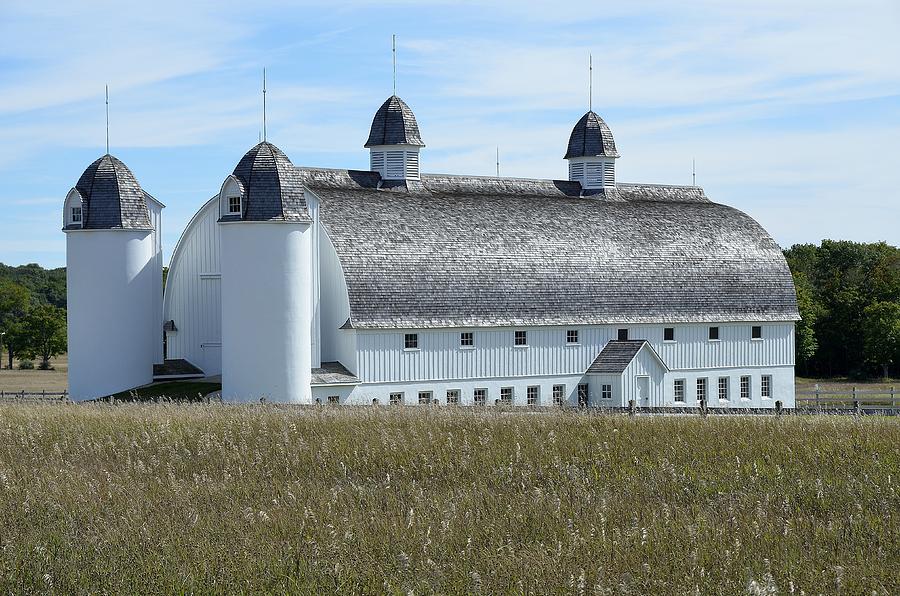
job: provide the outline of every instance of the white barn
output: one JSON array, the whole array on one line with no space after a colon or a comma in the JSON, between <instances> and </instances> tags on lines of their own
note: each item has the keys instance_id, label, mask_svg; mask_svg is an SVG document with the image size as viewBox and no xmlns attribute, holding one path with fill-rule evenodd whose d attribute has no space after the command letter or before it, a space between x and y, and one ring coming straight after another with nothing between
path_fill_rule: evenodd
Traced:
<instances>
[{"instance_id":1,"label":"white barn","mask_svg":"<svg viewBox=\"0 0 900 596\"><path fill-rule=\"evenodd\" d=\"M418 155L424 146L414 115L401 99L393 95L377 110L366 146L370 151L370 171L295 167L280 149L265 141L252 148L188 224L173 252L162 306L168 360L188 362L209 375L221 374L226 400L358 404L476 404L626 406L631 399L639 406L666 408L696 407L702 398L710 407L765 408L794 406L794 322L799 319L793 282L779 247L758 223L738 210L711 202L699 187L628 184L615 181L616 144L607 124L590 111L574 127L567 147L568 181L421 174ZM70 288L81 257L69 248ZM136 352L121 359L145 359Z\"/></svg>"}]
</instances>

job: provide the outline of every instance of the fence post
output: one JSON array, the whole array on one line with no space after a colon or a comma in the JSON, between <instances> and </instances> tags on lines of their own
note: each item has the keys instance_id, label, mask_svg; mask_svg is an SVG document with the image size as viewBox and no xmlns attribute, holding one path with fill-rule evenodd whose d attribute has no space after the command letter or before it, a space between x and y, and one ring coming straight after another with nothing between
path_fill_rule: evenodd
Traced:
<instances>
[{"instance_id":1,"label":"fence post","mask_svg":"<svg viewBox=\"0 0 900 596\"><path fill-rule=\"evenodd\" d=\"M706 417L708 413L707 400L705 396L700 400L700 413L702 417Z\"/></svg>"},{"instance_id":2,"label":"fence post","mask_svg":"<svg viewBox=\"0 0 900 596\"><path fill-rule=\"evenodd\" d=\"M628 405L629 415L634 417L635 413L635 400L633 399L629 399Z\"/></svg>"},{"instance_id":3,"label":"fence post","mask_svg":"<svg viewBox=\"0 0 900 596\"><path fill-rule=\"evenodd\" d=\"M782 400L776 400L775 405L775 410L776 416L781 416L783 412L783 405L781 401Z\"/></svg>"},{"instance_id":4,"label":"fence post","mask_svg":"<svg viewBox=\"0 0 900 596\"><path fill-rule=\"evenodd\" d=\"M820 388L818 383L816 383L815 388L816 411L820 411L821 409L820 398Z\"/></svg>"},{"instance_id":5,"label":"fence post","mask_svg":"<svg viewBox=\"0 0 900 596\"><path fill-rule=\"evenodd\" d=\"M895 388L893 385L890 389L891 405L891 414L895 416L896 415L895 400Z\"/></svg>"},{"instance_id":6,"label":"fence post","mask_svg":"<svg viewBox=\"0 0 900 596\"><path fill-rule=\"evenodd\" d=\"M857 393L857 388L855 385L852 389L853 403L855 414L858 415L861 413L860 402L859 404Z\"/></svg>"}]
</instances>

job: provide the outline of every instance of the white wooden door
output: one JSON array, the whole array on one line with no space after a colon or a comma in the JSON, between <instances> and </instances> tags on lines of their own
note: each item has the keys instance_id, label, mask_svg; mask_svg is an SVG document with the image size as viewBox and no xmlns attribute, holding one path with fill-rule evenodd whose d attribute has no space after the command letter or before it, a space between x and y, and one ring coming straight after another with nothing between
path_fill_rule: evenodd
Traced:
<instances>
[{"instance_id":1,"label":"white wooden door","mask_svg":"<svg viewBox=\"0 0 900 596\"><path fill-rule=\"evenodd\" d=\"M636 383L638 394L638 399L637 404L642 407L648 407L650 404L650 378L647 376L638 376L636 379Z\"/></svg>"}]
</instances>

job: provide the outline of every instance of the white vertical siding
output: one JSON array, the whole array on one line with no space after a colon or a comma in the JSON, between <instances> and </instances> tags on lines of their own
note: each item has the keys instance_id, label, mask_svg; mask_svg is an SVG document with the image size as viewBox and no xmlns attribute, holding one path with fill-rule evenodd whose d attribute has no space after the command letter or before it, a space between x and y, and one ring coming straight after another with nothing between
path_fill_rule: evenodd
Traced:
<instances>
[{"instance_id":1,"label":"white vertical siding","mask_svg":"<svg viewBox=\"0 0 900 596\"><path fill-rule=\"evenodd\" d=\"M319 236L320 321L322 353L321 360L327 362L338 361L355 374L357 370L356 347L356 332L351 329L340 329L350 316L349 300L345 277L333 245L325 230L321 228Z\"/></svg>"},{"instance_id":2,"label":"white vertical siding","mask_svg":"<svg viewBox=\"0 0 900 596\"><path fill-rule=\"evenodd\" d=\"M628 405L629 401L633 399L636 405L641 406L657 407L663 404L664 381L666 370L653 353L645 346L637 354L622 374L623 405ZM649 393L647 401L641 402L638 387L638 377L649 377Z\"/></svg>"},{"instance_id":3,"label":"white vertical siding","mask_svg":"<svg viewBox=\"0 0 900 596\"><path fill-rule=\"evenodd\" d=\"M163 263L162 240L162 204L151 198L148 203L151 225L153 229L152 240L154 254L153 263L154 288L153 299L153 323L157 332L153 337L153 346L154 362L160 364L163 360L163 343L162 339L163 311L163 297L162 274Z\"/></svg>"}]
</instances>

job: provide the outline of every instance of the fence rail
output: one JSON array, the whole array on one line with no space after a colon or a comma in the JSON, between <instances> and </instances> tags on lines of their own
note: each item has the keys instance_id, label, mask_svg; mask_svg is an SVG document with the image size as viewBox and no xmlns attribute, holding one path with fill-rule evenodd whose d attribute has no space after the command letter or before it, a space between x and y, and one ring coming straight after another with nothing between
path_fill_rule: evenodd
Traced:
<instances>
[{"instance_id":1,"label":"fence rail","mask_svg":"<svg viewBox=\"0 0 900 596\"><path fill-rule=\"evenodd\" d=\"M34 391L14 391L0 390L0 403L7 402L33 402L37 403L58 402L69 402L69 395L67 391L58 392L41 390L40 392Z\"/></svg>"},{"instance_id":2,"label":"fence rail","mask_svg":"<svg viewBox=\"0 0 900 596\"><path fill-rule=\"evenodd\" d=\"M900 394L893 386L888 389L861 390L856 387L846 390L832 390L826 391L818 389L811 391L797 392L795 400L797 410L808 411L833 412L848 412L897 415L900 410Z\"/></svg>"}]
</instances>

